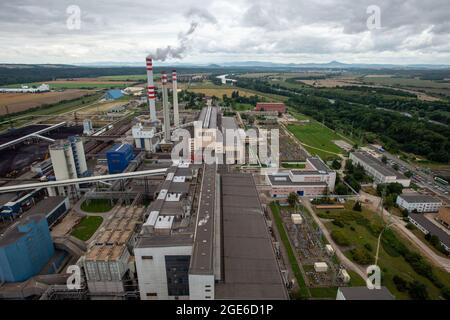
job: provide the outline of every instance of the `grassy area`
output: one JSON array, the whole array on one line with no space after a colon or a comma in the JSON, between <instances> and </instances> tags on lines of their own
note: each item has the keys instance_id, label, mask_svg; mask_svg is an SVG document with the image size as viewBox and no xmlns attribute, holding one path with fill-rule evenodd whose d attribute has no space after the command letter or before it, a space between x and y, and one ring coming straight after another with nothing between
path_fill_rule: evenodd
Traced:
<instances>
[{"instance_id":1,"label":"grassy area","mask_svg":"<svg viewBox=\"0 0 450 320\"><path fill-rule=\"evenodd\" d=\"M81 208L84 211L91 213L101 213L110 211L113 207L113 205L110 200L106 199L94 199L90 200L86 200L82 203Z\"/></svg>"},{"instance_id":2,"label":"grassy area","mask_svg":"<svg viewBox=\"0 0 450 320\"><path fill-rule=\"evenodd\" d=\"M238 111L249 111L254 109L255 107L254 105L242 103L237 103L233 106L233 110Z\"/></svg>"},{"instance_id":3,"label":"grassy area","mask_svg":"<svg viewBox=\"0 0 450 320\"><path fill-rule=\"evenodd\" d=\"M288 255L289 262L291 266L293 272L299 286L299 298L306 298L310 297L310 293L307 287L301 271L299 266L294 252L292 248L287 234L284 228L281 216L279 207L276 203L272 202L270 206L273 214L274 220L280 235L282 241Z\"/></svg>"},{"instance_id":4,"label":"grassy area","mask_svg":"<svg viewBox=\"0 0 450 320\"><path fill-rule=\"evenodd\" d=\"M383 223L380 217L375 213L364 208L362 212L356 212L351 210L354 202L348 201L345 209L328 211L324 210L317 210L318 215L322 218L333 219L333 221L324 223L331 232L338 233L349 243L349 247L343 247L344 252L347 257L354 261L360 261L361 257L369 258L368 264L372 263L374 258L376 249L378 236L383 227ZM439 299L441 292L429 279L417 273L402 255L397 254L383 244L380 248L378 264L383 272L382 277L382 283L395 295L397 299L409 299L408 292L400 292L395 285L392 278L397 275L411 282L415 280L419 281L425 285L431 299ZM431 268L436 277L446 286L450 286L450 274L436 267ZM397 241L401 243L408 248L412 252L416 252L413 245L407 240L402 238L396 233L387 231L382 235L386 238L387 234L393 234ZM354 279L354 274L350 276Z\"/></svg>"},{"instance_id":5,"label":"grassy area","mask_svg":"<svg viewBox=\"0 0 450 320\"><path fill-rule=\"evenodd\" d=\"M377 84L392 86L405 86L421 88L427 88L450 89L450 83L442 83L430 80L425 80L414 78L410 78L388 77L365 77L361 79L366 83Z\"/></svg>"},{"instance_id":6,"label":"grassy area","mask_svg":"<svg viewBox=\"0 0 450 320\"><path fill-rule=\"evenodd\" d=\"M283 168L301 169L304 169L306 165L306 163L302 162L292 163L294 162L283 162L282 165Z\"/></svg>"},{"instance_id":7,"label":"grassy area","mask_svg":"<svg viewBox=\"0 0 450 320\"><path fill-rule=\"evenodd\" d=\"M288 130L295 135L295 137L303 143L309 146L304 147L313 155L317 155L324 159L331 158L335 158L335 154L342 154L345 152L335 144L334 144L333 140L343 140L340 136L330 129L315 121L310 121L312 122L300 125L291 124L287 125Z\"/></svg>"},{"instance_id":8,"label":"grassy area","mask_svg":"<svg viewBox=\"0 0 450 320\"><path fill-rule=\"evenodd\" d=\"M312 298L321 299L335 299L337 294L337 287L321 287L317 288L309 288L310 293Z\"/></svg>"},{"instance_id":9,"label":"grassy area","mask_svg":"<svg viewBox=\"0 0 450 320\"><path fill-rule=\"evenodd\" d=\"M89 240L103 222L103 218L99 216L84 216L80 221L76 227L75 227L71 233L71 235L81 240L85 241Z\"/></svg>"},{"instance_id":10,"label":"grassy area","mask_svg":"<svg viewBox=\"0 0 450 320\"><path fill-rule=\"evenodd\" d=\"M109 76L105 76L99 77L97 78L103 80L108 81L146 81L147 79L147 75L145 74L141 74L143 75L123 75Z\"/></svg>"}]
</instances>

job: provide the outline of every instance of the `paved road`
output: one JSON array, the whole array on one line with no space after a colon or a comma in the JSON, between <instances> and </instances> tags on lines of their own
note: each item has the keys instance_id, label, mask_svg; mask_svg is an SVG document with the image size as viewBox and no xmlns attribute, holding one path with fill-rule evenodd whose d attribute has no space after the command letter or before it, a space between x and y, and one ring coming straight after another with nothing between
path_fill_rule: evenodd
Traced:
<instances>
[{"instance_id":1,"label":"paved road","mask_svg":"<svg viewBox=\"0 0 450 320\"><path fill-rule=\"evenodd\" d=\"M439 266L448 272L450 272L450 259L441 256L437 254L426 244L413 233L405 227L406 223L400 217L393 215L383 208L384 219L393 223L392 226L404 237L409 240L418 248L420 252L431 260L434 264ZM361 195L360 199L364 202L365 198L372 202L373 209L377 209L379 206L380 198L361 191L360 193Z\"/></svg>"},{"instance_id":2,"label":"paved road","mask_svg":"<svg viewBox=\"0 0 450 320\"><path fill-rule=\"evenodd\" d=\"M301 200L303 206L308 210L315 221L321 229L327 240L333 247L337 256L340 261L347 269L355 272L364 279L366 279L366 273L364 268L356 264L346 257L344 253L340 249L340 248L334 241L331 236L329 230L325 226L321 220L315 213L313 209L309 200L303 197Z\"/></svg>"}]
</instances>

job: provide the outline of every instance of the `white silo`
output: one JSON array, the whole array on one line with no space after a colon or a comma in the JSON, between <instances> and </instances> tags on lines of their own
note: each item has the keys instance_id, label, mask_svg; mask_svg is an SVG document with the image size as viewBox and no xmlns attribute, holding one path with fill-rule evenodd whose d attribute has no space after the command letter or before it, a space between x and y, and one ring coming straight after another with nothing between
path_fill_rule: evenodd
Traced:
<instances>
[{"instance_id":1,"label":"white silo","mask_svg":"<svg viewBox=\"0 0 450 320\"><path fill-rule=\"evenodd\" d=\"M78 178L84 176L88 169L87 166L84 148L83 142L81 138L77 136L72 136L74 137L69 137L69 141L71 142L72 151L76 169L77 174Z\"/></svg>"},{"instance_id":2,"label":"white silo","mask_svg":"<svg viewBox=\"0 0 450 320\"><path fill-rule=\"evenodd\" d=\"M77 178L76 168L71 145L70 141L59 141L49 147L50 154L52 162L54 173L56 180L61 180L72 179Z\"/></svg>"}]
</instances>

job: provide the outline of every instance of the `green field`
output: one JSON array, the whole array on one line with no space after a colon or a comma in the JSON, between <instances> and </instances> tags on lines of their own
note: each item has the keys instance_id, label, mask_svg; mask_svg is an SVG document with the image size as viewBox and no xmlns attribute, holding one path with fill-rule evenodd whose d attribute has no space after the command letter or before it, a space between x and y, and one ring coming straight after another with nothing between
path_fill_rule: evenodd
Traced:
<instances>
[{"instance_id":1,"label":"green field","mask_svg":"<svg viewBox=\"0 0 450 320\"><path fill-rule=\"evenodd\" d=\"M80 221L76 227L72 230L71 235L83 241L85 241L89 240L103 222L103 218L99 216L84 216Z\"/></svg>"},{"instance_id":2,"label":"green field","mask_svg":"<svg viewBox=\"0 0 450 320\"><path fill-rule=\"evenodd\" d=\"M110 211L113 207L113 205L110 200L106 199L94 199L90 200L86 200L82 203L81 208L83 211L91 213L101 213Z\"/></svg>"},{"instance_id":3,"label":"green field","mask_svg":"<svg viewBox=\"0 0 450 320\"><path fill-rule=\"evenodd\" d=\"M365 77L361 79L366 83L383 85L394 86L412 87L423 88L446 89L450 89L450 83L442 83L430 80L425 80L413 78L388 77L387 77Z\"/></svg>"},{"instance_id":4,"label":"green field","mask_svg":"<svg viewBox=\"0 0 450 320\"><path fill-rule=\"evenodd\" d=\"M105 76L99 77L97 78L103 80L108 81L146 81L147 79L147 75L145 74L141 74L143 75L125 75L109 76Z\"/></svg>"},{"instance_id":5,"label":"green field","mask_svg":"<svg viewBox=\"0 0 450 320\"><path fill-rule=\"evenodd\" d=\"M346 209L329 211L323 210L317 210L319 217L326 219L333 219L340 222L340 226L330 221L325 223L327 227L330 231L340 233L350 245L347 247L342 247L346 256L352 260L355 260L353 255L350 251L351 248L361 252L365 252L373 258L375 254L379 232L383 228L383 223L380 217L375 213L365 209L361 212L356 212L351 210L353 203L348 201ZM426 286L431 299L439 299L441 295L440 290L427 278L417 273L411 266L401 255L395 254L383 245L380 246L380 251L378 264L382 271L382 284L386 286L397 299L409 299L408 293L398 291L393 281L395 275L400 276L408 281L418 280ZM450 286L450 275L444 271L436 267L432 267L433 272L446 286ZM396 233L394 233L398 241L402 243L410 250L414 252L414 247Z\"/></svg>"},{"instance_id":6,"label":"green field","mask_svg":"<svg viewBox=\"0 0 450 320\"><path fill-rule=\"evenodd\" d=\"M237 103L233 106L233 110L238 111L249 111L254 109L255 107L254 105L241 103Z\"/></svg>"},{"instance_id":7,"label":"green field","mask_svg":"<svg viewBox=\"0 0 450 320\"><path fill-rule=\"evenodd\" d=\"M344 154L343 150L333 143L333 140L343 140L343 138L330 129L311 119L311 122L300 125L289 124L287 127L290 132L294 134L296 138L306 145L305 148L313 155L318 155L323 159L336 158L336 154Z\"/></svg>"}]
</instances>

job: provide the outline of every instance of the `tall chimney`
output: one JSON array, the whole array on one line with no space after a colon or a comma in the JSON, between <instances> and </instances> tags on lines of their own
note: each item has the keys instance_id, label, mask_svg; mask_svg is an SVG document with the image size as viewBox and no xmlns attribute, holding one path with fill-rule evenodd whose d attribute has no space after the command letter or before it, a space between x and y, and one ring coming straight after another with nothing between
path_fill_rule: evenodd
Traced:
<instances>
[{"instance_id":1,"label":"tall chimney","mask_svg":"<svg viewBox=\"0 0 450 320\"><path fill-rule=\"evenodd\" d=\"M166 143L170 143L170 118L168 101L167 82L167 74L164 72L162 72L161 77L162 88L163 98L163 106L164 126L164 139Z\"/></svg>"},{"instance_id":2,"label":"tall chimney","mask_svg":"<svg viewBox=\"0 0 450 320\"><path fill-rule=\"evenodd\" d=\"M151 122L157 122L158 120L156 114L156 106L155 102L156 96L154 83L153 74L153 68L151 55L146 58L146 64L148 83L147 88L148 100L150 115Z\"/></svg>"},{"instance_id":3,"label":"tall chimney","mask_svg":"<svg viewBox=\"0 0 450 320\"><path fill-rule=\"evenodd\" d=\"M173 94L173 102L174 122L174 127L178 127L180 124L179 116L178 103L177 83L177 74L176 70L173 70L172 73Z\"/></svg>"}]
</instances>

